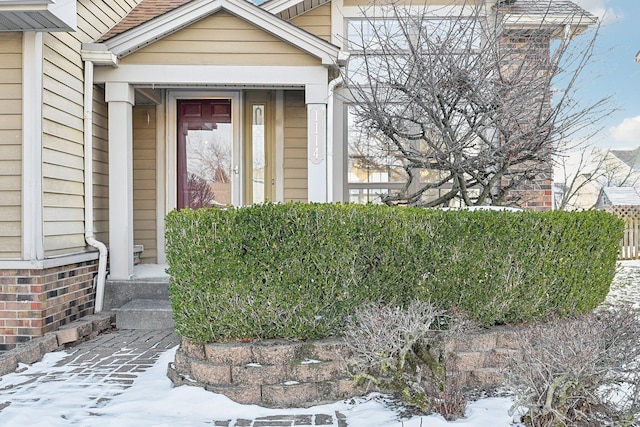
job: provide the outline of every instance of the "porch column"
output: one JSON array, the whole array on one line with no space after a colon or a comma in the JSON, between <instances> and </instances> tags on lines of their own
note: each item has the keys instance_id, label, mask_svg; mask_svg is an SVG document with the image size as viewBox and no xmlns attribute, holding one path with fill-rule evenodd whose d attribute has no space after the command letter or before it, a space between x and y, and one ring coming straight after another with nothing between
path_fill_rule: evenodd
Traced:
<instances>
[{"instance_id":1,"label":"porch column","mask_svg":"<svg viewBox=\"0 0 640 427\"><path fill-rule=\"evenodd\" d=\"M106 82L105 99L108 103L109 175L109 236L110 280L127 280L133 276L133 153L132 129L133 125L132 110L134 103L134 88L127 83L112 83Z\"/></svg>"},{"instance_id":2,"label":"porch column","mask_svg":"<svg viewBox=\"0 0 640 427\"><path fill-rule=\"evenodd\" d=\"M42 80L43 58L43 32L23 32L22 103L22 160L22 256L23 260L39 260L44 259L43 226L43 195L42 182L43 178L42 163L42 123L43 117L42 99L43 87Z\"/></svg>"},{"instance_id":3,"label":"porch column","mask_svg":"<svg viewBox=\"0 0 640 427\"><path fill-rule=\"evenodd\" d=\"M326 135L327 123L327 85L306 85L305 95L305 99L307 106L307 126L308 180L307 184L308 192L308 202L328 202L327 181L327 161L326 157L327 149L326 145L327 141Z\"/></svg>"}]
</instances>

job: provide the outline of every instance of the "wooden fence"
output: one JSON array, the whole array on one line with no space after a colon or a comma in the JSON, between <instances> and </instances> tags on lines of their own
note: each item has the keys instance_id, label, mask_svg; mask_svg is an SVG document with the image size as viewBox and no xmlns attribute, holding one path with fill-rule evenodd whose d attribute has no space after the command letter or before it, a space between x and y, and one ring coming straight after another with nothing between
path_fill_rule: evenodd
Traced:
<instances>
[{"instance_id":1,"label":"wooden fence","mask_svg":"<svg viewBox=\"0 0 640 427\"><path fill-rule=\"evenodd\" d=\"M608 212L615 214L625 221L626 225L620 249L619 259L625 260L636 259L640 259L640 253L639 249L640 241L640 206L609 206L604 209Z\"/></svg>"}]
</instances>

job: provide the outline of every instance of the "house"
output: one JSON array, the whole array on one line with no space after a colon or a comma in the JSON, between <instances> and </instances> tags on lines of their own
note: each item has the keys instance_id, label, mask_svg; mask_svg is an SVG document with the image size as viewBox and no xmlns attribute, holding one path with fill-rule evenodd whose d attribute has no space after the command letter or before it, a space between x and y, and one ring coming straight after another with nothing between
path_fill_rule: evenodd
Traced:
<instances>
[{"instance_id":1,"label":"house","mask_svg":"<svg viewBox=\"0 0 640 427\"><path fill-rule=\"evenodd\" d=\"M618 206L640 206L640 195L634 187L604 187L600 191L596 205L597 209L603 209L607 207Z\"/></svg>"},{"instance_id":2,"label":"house","mask_svg":"<svg viewBox=\"0 0 640 427\"><path fill-rule=\"evenodd\" d=\"M346 98L341 95L341 68L348 66L346 23L363 18L368 0L270 0L259 6L244 0L8 0L0 3L0 351L103 308L105 288L112 282L134 279L134 257L139 253L142 264L164 264L164 217L169 211L186 206L246 205L267 200L311 202L367 201L377 191L390 189L388 171L376 171L376 180L351 182L348 176L360 176L348 159ZM567 0L554 1L552 9L540 8L534 0L518 0L512 5L504 5L488 0L487 13L500 9L529 23L541 23L560 29L570 25L586 26L594 21L570 18L583 11ZM443 7L449 0L424 0L446 20ZM550 190L540 194L544 206L550 206Z\"/></svg>"},{"instance_id":3,"label":"house","mask_svg":"<svg viewBox=\"0 0 640 427\"><path fill-rule=\"evenodd\" d=\"M568 210L600 208L599 203L603 188L631 188L640 189L640 148L625 150L603 150L595 148L589 153L585 152L577 153L570 159L560 159L559 164L555 171L554 195L556 201L564 200L564 207L557 201L555 207Z\"/></svg>"}]
</instances>

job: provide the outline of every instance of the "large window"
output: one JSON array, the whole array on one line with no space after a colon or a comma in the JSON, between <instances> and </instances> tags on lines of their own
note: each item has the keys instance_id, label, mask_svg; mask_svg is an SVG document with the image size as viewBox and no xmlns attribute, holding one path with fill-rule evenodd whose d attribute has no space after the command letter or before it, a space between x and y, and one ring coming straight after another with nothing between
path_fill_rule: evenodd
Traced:
<instances>
[{"instance_id":1,"label":"large window","mask_svg":"<svg viewBox=\"0 0 640 427\"><path fill-rule=\"evenodd\" d=\"M424 115L424 107L413 109L412 94L400 91L394 87L394 83L403 88L410 87L414 81L419 85L421 72L442 68L444 73L443 61L428 54L432 49L422 48L428 44L449 44L448 52L453 52L453 57L458 57L458 51L468 52L480 48L479 27L472 21L457 17L435 17L428 19L423 15L418 17L402 16L374 18L349 18L346 27L346 47L351 52L347 70L347 85L358 86L358 91L350 91L353 96L347 110L347 197L350 202L379 202L382 197L395 194L405 190L410 192L422 187L424 183L441 182L445 175L437 170L411 170L412 180L407 186L410 176L404 169L403 157L394 143L371 125L372 121L360 114L367 101L388 107L389 120L395 120L394 127L407 130L403 146L417 152L423 149L420 138L411 139L412 127L416 127L418 132L424 132L424 123L414 119L414 110ZM435 198L452 185L445 182L440 187L426 191L422 198ZM372 120L379 125L380 120Z\"/></svg>"},{"instance_id":2,"label":"large window","mask_svg":"<svg viewBox=\"0 0 640 427\"><path fill-rule=\"evenodd\" d=\"M356 106L350 105L347 109L347 135L348 147L347 176L349 196L349 201L363 203L380 201L380 196L397 192L402 188L407 180L407 176L403 168L402 162L395 156L393 149L386 140L367 127L367 125L358 119Z\"/></svg>"}]
</instances>

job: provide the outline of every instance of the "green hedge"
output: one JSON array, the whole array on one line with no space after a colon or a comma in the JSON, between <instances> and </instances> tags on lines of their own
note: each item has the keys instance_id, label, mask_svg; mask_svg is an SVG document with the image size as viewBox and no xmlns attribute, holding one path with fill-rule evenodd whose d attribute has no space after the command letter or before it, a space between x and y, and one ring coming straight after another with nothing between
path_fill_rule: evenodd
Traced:
<instances>
[{"instance_id":1,"label":"green hedge","mask_svg":"<svg viewBox=\"0 0 640 427\"><path fill-rule=\"evenodd\" d=\"M447 211L371 205L291 204L267 205L225 210L210 209L174 211L167 216L166 233L171 299L178 333L196 342L251 338L313 339L339 334L348 315L365 302L394 302L404 306L414 299L430 300L443 308L464 311L485 325L529 321L547 316L589 311L604 300L613 277L623 222L611 214L597 211L562 212Z\"/></svg>"}]
</instances>

